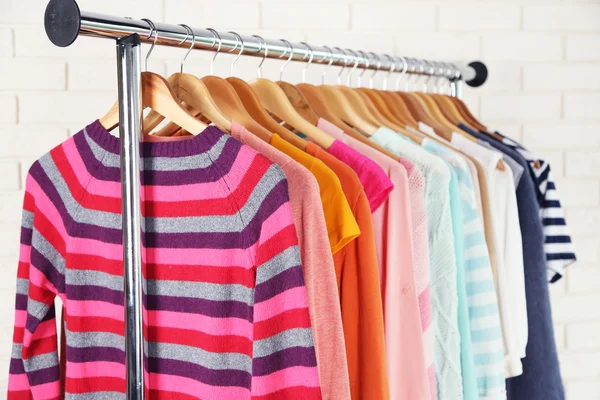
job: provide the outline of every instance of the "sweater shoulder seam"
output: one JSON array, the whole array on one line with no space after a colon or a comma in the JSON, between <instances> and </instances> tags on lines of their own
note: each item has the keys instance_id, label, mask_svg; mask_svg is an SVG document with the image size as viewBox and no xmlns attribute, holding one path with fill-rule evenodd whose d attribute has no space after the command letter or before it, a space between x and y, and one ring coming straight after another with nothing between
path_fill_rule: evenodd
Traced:
<instances>
[{"instance_id":1,"label":"sweater shoulder seam","mask_svg":"<svg viewBox=\"0 0 600 400\"><path fill-rule=\"evenodd\" d=\"M216 171L219 178L218 181L223 190L227 192L231 196L228 196L228 201L232 207L236 210L236 214L241 222L241 227L245 226L245 222L241 214L241 209L236 201L235 196L230 186L220 168L217 161L207 152L206 155L211 162L211 166L215 168ZM253 260L249 250L250 246L245 242L246 247L244 250L252 267L255 267L255 260Z\"/></svg>"}]
</instances>

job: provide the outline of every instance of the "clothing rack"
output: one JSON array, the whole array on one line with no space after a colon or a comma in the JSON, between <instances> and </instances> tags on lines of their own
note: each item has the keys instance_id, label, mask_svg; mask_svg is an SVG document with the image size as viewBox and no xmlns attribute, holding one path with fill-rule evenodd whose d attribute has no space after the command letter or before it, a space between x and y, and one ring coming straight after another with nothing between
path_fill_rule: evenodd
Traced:
<instances>
[{"instance_id":1,"label":"clothing rack","mask_svg":"<svg viewBox=\"0 0 600 400\"><path fill-rule=\"evenodd\" d=\"M234 52L243 55L347 67L405 73L449 79L451 86L451 95L461 97L462 81L473 87L481 86L487 80L487 67L478 61L458 66L453 63L445 63L346 50L337 47L315 46L304 43L293 43L283 39L278 40L264 39L258 36L242 36L234 32L220 32L210 29L194 29L184 25L173 25L81 11L75 0L50 0L45 13L45 26L48 37L58 47L68 47L80 36L110 39L116 40L118 77L119 129L121 149L122 215L124 259L125 324L127 391L127 400L144 400L144 350L142 312L142 300L143 286L141 260L140 162L139 147L142 124L141 99L141 44L145 43L189 49L228 52Z\"/></svg>"}]
</instances>

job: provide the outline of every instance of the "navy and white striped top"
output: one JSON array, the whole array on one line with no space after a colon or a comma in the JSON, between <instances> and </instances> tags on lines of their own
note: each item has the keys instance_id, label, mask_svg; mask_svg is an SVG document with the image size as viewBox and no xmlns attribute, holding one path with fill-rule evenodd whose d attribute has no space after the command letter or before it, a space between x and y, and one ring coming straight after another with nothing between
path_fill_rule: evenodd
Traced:
<instances>
[{"instance_id":1,"label":"navy and white striped top","mask_svg":"<svg viewBox=\"0 0 600 400\"><path fill-rule=\"evenodd\" d=\"M514 149L526 159L535 184L537 198L540 208L540 212L545 240L544 246L546 255L549 281L553 283L557 281L562 277L564 269L576 261L575 251L566 222L555 183L552 177L550 164L515 141L496 132L503 137L503 143Z\"/></svg>"}]
</instances>

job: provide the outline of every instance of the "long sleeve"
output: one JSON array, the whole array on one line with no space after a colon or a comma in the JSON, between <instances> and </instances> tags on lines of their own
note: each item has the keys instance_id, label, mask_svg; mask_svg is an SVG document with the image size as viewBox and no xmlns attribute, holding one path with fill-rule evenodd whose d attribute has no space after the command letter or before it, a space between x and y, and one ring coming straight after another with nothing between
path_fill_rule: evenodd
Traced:
<instances>
[{"instance_id":1,"label":"long sleeve","mask_svg":"<svg viewBox=\"0 0 600 400\"><path fill-rule=\"evenodd\" d=\"M288 199L288 187L282 172L272 166L263 179L264 184L261 190L271 190L260 206L254 218L262 221L260 235L255 247L256 281L254 295L253 321L254 325L252 379L252 399L270 400L285 399L321 399L320 387L306 293L295 227L293 223L291 208Z\"/></svg>"},{"instance_id":2,"label":"long sleeve","mask_svg":"<svg viewBox=\"0 0 600 400\"><path fill-rule=\"evenodd\" d=\"M515 190L510 190L511 186L512 178L509 174L506 184L508 188L507 192L506 229L505 265L507 266L507 271L511 284L511 297L514 321L517 349L517 355L521 358L525 358L528 339L527 304L525 289L524 264L521 229L519 224L517 200Z\"/></svg>"},{"instance_id":3,"label":"long sleeve","mask_svg":"<svg viewBox=\"0 0 600 400\"><path fill-rule=\"evenodd\" d=\"M430 399L430 389L425 359L421 319L415 280L411 208L408 179L404 170L404 180L396 179L394 183L395 187L389 198L373 215L376 243L382 249L378 251L378 260L382 274L382 293L385 327L385 341L391 400L408 399Z\"/></svg>"},{"instance_id":4,"label":"long sleeve","mask_svg":"<svg viewBox=\"0 0 600 400\"><path fill-rule=\"evenodd\" d=\"M317 202L306 203L301 224L304 232L299 232L300 244L304 274L310 307L311 320L319 371L322 395L324 400L350 400L350 390L344 336L334 264L329 244L322 206L317 195ZM304 198L308 197L307 193L311 187L306 185L302 188ZM318 192L318 185L314 189Z\"/></svg>"},{"instance_id":5,"label":"long sleeve","mask_svg":"<svg viewBox=\"0 0 600 400\"><path fill-rule=\"evenodd\" d=\"M54 300L62 284L65 261L64 226L50 197L45 194L36 178L45 177L44 171L38 161L33 167L27 178L22 220L20 252L18 270L15 319L12 355L10 366L8 400L27 399L58 399L60 392L60 385Z\"/></svg>"},{"instance_id":6,"label":"long sleeve","mask_svg":"<svg viewBox=\"0 0 600 400\"><path fill-rule=\"evenodd\" d=\"M379 399L384 400L389 398L389 386L387 376L383 315L377 259L371 213L368 201L363 193L358 199L354 209L356 219L362 234L343 248L345 249L335 254L334 258L344 258L343 267L338 273L338 284L340 288L342 319L344 326L352 399Z\"/></svg>"}]
</instances>

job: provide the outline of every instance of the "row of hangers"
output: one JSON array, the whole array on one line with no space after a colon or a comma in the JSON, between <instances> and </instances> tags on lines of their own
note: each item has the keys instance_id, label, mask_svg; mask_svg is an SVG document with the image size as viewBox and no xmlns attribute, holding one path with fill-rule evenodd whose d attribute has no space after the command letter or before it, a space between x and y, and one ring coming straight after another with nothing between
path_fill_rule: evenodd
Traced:
<instances>
[{"instance_id":1,"label":"row of hangers","mask_svg":"<svg viewBox=\"0 0 600 400\"><path fill-rule=\"evenodd\" d=\"M225 131L231 132L231 122L235 121L265 141L269 141L272 133L276 133L291 144L305 151L307 142L295 132L299 132L324 149L328 149L335 140L316 127L319 117L328 120L349 135L395 159L399 157L367 139L380 127L386 127L404 135L420 145L425 137L449 146L452 134L460 134L471 140L477 140L457 127L461 122L472 128L493 136L474 116L460 99L436 92L440 78L455 78L451 64L422 61L400 57L403 64L394 90L387 90L388 77L396 71L395 59L387 55L392 64L383 84L383 90L373 89L373 79L381 64L381 59L377 54L360 52L362 57L352 50L340 51L344 54L351 53L337 77L337 85L325 85L326 69L322 75L322 84L318 86L306 83L306 71L314 59L312 48L307 43L301 42L308 49L309 59L303 70L301 84L293 85L283 81L283 71L294 56L293 46L286 39L280 39L289 48L280 57L290 54L280 70L280 79L276 82L262 78L262 65L269 52L267 43L262 37L255 35L261 44L259 52L264 51L264 56L258 67L257 78L249 83L233 76L235 64L244 51L244 41L238 33L231 32L237 39L233 52L239 47L239 52L231 65L230 77L224 79L213 75L213 63L221 49L222 41L217 31L207 28L214 36L212 47L217 49L211 61L210 75L202 78L183 72L185 62L194 45L195 35L189 26L181 24L188 32L181 45L191 37L191 45L181 61L181 70L167 78L148 71L148 61L158 39L158 31L152 20L144 19L151 28L147 39L155 38L145 60L145 70L142 74L142 106L150 110L143 122L144 133L160 136L178 136L201 133L210 123ZM406 74L418 74L414 85L416 89L422 76L426 74L426 67L428 76L423 85L423 91L408 91L410 79L406 81L405 91L399 90L400 78ZM118 103L99 121L108 131L112 130L119 125ZM362 77L370 65L370 56L375 57L378 67L369 80L369 88L362 87ZM365 65L357 80L357 87L351 88L352 76L362 60ZM342 73L353 60L354 64L346 77L346 85L341 84ZM429 82L434 75L439 77L432 93L427 93ZM331 54L328 67L334 62L333 51L327 47ZM154 132L164 119L171 121ZM498 169L504 170L504 164L499 160Z\"/></svg>"}]
</instances>

